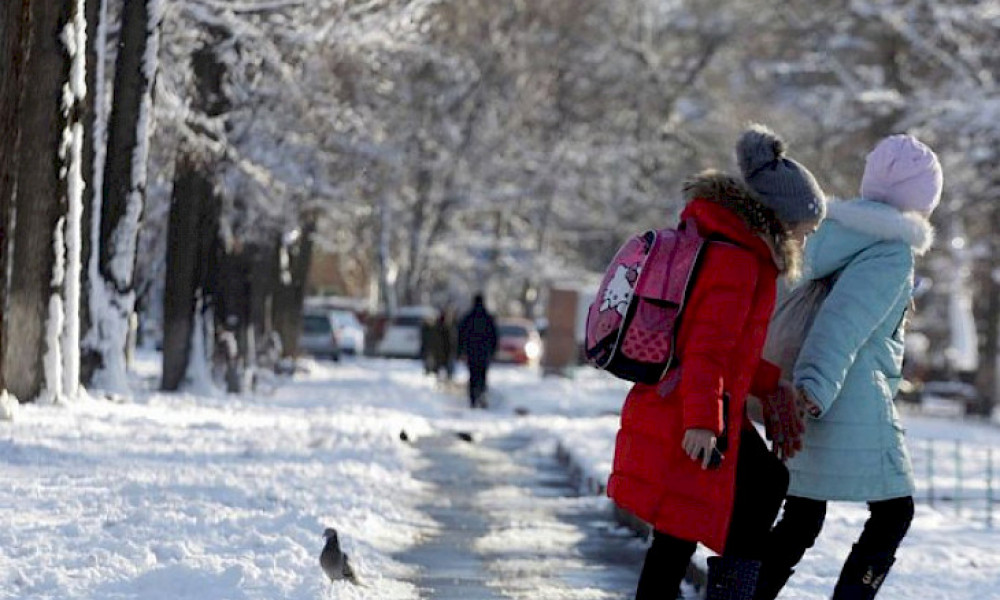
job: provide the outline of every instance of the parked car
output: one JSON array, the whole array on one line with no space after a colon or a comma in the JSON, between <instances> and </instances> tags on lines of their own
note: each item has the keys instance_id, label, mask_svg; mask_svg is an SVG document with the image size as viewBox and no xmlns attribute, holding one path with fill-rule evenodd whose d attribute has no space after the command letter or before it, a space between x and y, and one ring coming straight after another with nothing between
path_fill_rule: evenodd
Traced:
<instances>
[{"instance_id":1,"label":"parked car","mask_svg":"<svg viewBox=\"0 0 1000 600\"><path fill-rule=\"evenodd\" d=\"M339 347L342 353L353 355L359 355L364 352L365 344L365 329L355 314L349 310L333 310L328 313L333 320L335 327L335 331Z\"/></svg>"},{"instance_id":2,"label":"parked car","mask_svg":"<svg viewBox=\"0 0 1000 600\"><path fill-rule=\"evenodd\" d=\"M531 320L514 318L502 318L497 321L498 344L494 360L498 362L503 362L519 364L536 364L542 355L542 339L535 324Z\"/></svg>"},{"instance_id":3,"label":"parked car","mask_svg":"<svg viewBox=\"0 0 1000 600\"><path fill-rule=\"evenodd\" d=\"M432 320L436 317L437 311L431 306L407 306L399 308L394 316L389 319L383 336L376 346L376 354L387 357L419 358L421 351L421 327L424 322Z\"/></svg>"},{"instance_id":4,"label":"parked car","mask_svg":"<svg viewBox=\"0 0 1000 600\"><path fill-rule=\"evenodd\" d=\"M303 313L302 330L299 341L299 348L300 352L319 358L326 358L336 361L340 359L341 352L336 333L334 320L329 311L324 310L310 311Z\"/></svg>"}]
</instances>

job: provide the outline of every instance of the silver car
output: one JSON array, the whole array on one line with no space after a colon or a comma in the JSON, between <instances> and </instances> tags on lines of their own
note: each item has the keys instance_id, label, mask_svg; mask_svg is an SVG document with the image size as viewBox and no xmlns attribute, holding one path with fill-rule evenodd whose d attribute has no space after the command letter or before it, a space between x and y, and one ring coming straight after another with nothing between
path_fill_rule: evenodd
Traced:
<instances>
[{"instance_id":1,"label":"silver car","mask_svg":"<svg viewBox=\"0 0 1000 600\"><path fill-rule=\"evenodd\" d=\"M438 313L433 307L425 306L407 306L399 308L395 316L390 320L382 338L377 345L376 352L379 356L395 357L419 358L421 353L421 329L423 324L432 321Z\"/></svg>"},{"instance_id":2,"label":"silver car","mask_svg":"<svg viewBox=\"0 0 1000 600\"><path fill-rule=\"evenodd\" d=\"M303 314L302 331L299 341L299 352L319 358L326 358L336 361L340 359L341 351L336 332L336 324L329 311L308 311Z\"/></svg>"}]
</instances>

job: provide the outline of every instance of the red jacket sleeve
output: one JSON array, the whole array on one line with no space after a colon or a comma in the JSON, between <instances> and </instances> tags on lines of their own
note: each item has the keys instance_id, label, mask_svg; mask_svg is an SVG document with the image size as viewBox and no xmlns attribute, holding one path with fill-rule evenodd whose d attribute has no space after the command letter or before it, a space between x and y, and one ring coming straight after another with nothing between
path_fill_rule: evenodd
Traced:
<instances>
[{"instance_id":1,"label":"red jacket sleeve","mask_svg":"<svg viewBox=\"0 0 1000 600\"><path fill-rule=\"evenodd\" d=\"M750 393L759 398L764 398L777 390L779 381L782 373L780 368L772 363L761 358L756 369L751 385Z\"/></svg>"},{"instance_id":2,"label":"red jacket sleeve","mask_svg":"<svg viewBox=\"0 0 1000 600\"><path fill-rule=\"evenodd\" d=\"M710 248L707 251L682 317L683 336L678 347L681 373L679 390L683 407L683 424L685 429L698 428L711 430L719 435L723 428L722 401L725 374L732 364L749 314L759 270L756 258L747 252L730 248Z\"/></svg>"}]
</instances>

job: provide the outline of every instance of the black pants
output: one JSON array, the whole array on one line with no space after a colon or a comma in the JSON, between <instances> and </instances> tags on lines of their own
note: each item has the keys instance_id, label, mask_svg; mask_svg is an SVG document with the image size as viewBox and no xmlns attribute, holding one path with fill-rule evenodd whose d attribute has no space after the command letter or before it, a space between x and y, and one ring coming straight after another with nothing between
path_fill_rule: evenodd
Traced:
<instances>
[{"instance_id":1,"label":"black pants","mask_svg":"<svg viewBox=\"0 0 1000 600\"><path fill-rule=\"evenodd\" d=\"M788 472L782 463L773 456L755 430L743 430L736 472L736 485L733 510L724 555L761 561L764 550L761 540L766 539L780 508L788 486ZM688 565L696 547L695 542L684 540L656 531L645 559L636 594L636 600L658 600L676 598Z\"/></svg>"},{"instance_id":2,"label":"black pants","mask_svg":"<svg viewBox=\"0 0 1000 600\"><path fill-rule=\"evenodd\" d=\"M788 573L801 559L808 548L812 547L824 524L827 506L825 501L790 496L785 500L783 516L773 530L768 543L768 548L763 570L769 573ZM892 558L908 530L914 514L913 498L908 496L882 501L868 502L870 514L853 552L861 556L885 558Z\"/></svg>"},{"instance_id":3,"label":"black pants","mask_svg":"<svg viewBox=\"0 0 1000 600\"><path fill-rule=\"evenodd\" d=\"M489 366L489 362L485 360L468 360L469 382L468 390L469 392L470 406L474 408L482 404L482 398L486 391L487 387L487 371Z\"/></svg>"}]
</instances>

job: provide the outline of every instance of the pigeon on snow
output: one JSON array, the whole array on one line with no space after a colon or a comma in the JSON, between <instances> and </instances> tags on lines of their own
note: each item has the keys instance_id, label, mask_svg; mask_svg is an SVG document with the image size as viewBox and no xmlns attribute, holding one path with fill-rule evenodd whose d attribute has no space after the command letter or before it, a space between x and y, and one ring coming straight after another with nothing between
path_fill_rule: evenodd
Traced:
<instances>
[{"instance_id":1,"label":"pigeon on snow","mask_svg":"<svg viewBox=\"0 0 1000 600\"><path fill-rule=\"evenodd\" d=\"M340 548L337 531L332 528L327 528L323 534L326 539L326 543L320 555L320 564L323 570L332 581L345 580L356 585L360 583L348 561L348 556Z\"/></svg>"}]
</instances>

